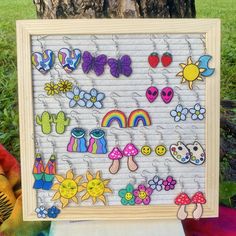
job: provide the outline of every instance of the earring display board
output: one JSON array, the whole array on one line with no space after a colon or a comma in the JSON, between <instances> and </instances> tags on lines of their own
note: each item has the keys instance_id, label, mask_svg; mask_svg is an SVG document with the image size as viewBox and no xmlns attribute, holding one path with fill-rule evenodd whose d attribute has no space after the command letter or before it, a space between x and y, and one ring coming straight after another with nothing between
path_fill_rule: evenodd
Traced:
<instances>
[{"instance_id":1,"label":"earring display board","mask_svg":"<svg viewBox=\"0 0 236 236\"><path fill-rule=\"evenodd\" d=\"M23 200L23 220L72 220L149 219L218 217L219 137L220 65L220 20L137 20L53 20L17 21L17 28L19 109Z\"/></svg>"}]
</instances>

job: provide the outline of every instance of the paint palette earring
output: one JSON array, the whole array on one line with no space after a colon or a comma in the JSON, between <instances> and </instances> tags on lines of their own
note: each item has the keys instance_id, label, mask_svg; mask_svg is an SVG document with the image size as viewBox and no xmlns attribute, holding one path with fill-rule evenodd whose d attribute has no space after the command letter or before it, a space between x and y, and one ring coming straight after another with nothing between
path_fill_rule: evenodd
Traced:
<instances>
[{"instance_id":1,"label":"paint palette earring","mask_svg":"<svg viewBox=\"0 0 236 236\"><path fill-rule=\"evenodd\" d=\"M201 165L205 162L205 158L206 158L205 152L203 148L199 142L197 141L193 142L195 143L189 144L186 145L190 153L190 162L195 165Z\"/></svg>"},{"instance_id":2,"label":"paint palette earring","mask_svg":"<svg viewBox=\"0 0 236 236\"><path fill-rule=\"evenodd\" d=\"M170 145L170 146L169 150L171 154L174 159L182 164L188 163L190 159L190 154L189 150L183 142L179 141L175 144Z\"/></svg>"},{"instance_id":3,"label":"paint palette earring","mask_svg":"<svg viewBox=\"0 0 236 236\"><path fill-rule=\"evenodd\" d=\"M52 50L48 49L44 50L44 46L40 40L38 39L37 39L40 43L41 44L41 48L42 52L33 52L31 58L32 63L38 71L42 73L43 74L45 74L52 68L55 61L55 56Z\"/></svg>"}]
</instances>

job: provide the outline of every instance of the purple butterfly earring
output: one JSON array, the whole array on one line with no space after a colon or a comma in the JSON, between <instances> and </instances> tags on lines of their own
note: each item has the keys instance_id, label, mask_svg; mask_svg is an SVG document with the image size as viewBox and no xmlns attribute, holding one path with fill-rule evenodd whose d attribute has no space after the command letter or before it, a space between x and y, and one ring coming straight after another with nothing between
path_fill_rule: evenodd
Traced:
<instances>
[{"instance_id":1,"label":"purple butterfly earring","mask_svg":"<svg viewBox=\"0 0 236 236\"><path fill-rule=\"evenodd\" d=\"M97 53L99 48L96 42L97 37L95 36L91 36L93 37L91 40L94 44L96 48L96 51L94 56L88 51L84 51L82 58L83 62L82 63L82 69L85 74L88 74L92 69L96 75L99 76L103 74L105 69L106 68L104 68L107 62L107 57L105 54L101 54L97 56Z\"/></svg>"},{"instance_id":2,"label":"purple butterfly earring","mask_svg":"<svg viewBox=\"0 0 236 236\"><path fill-rule=\"evenodd\" d=\"M112 39L115 44L116 50L116 57L117 55L118 59L113 58L109 58L108 61L107 61L110 68L110 72L113 77L118 78L121 76L119 75L125 75L123 76L129 77L132 73L132 66L131 68L132 61L129 55L124 55L120 57L119 54L119 48L117 40L119 38L116 36L112 36Z\"/></svg>"},{"instance_id":3,"label":"purple butterfly earring","mask_svg":"<svg viewBox=\"0 0 236 236\"><path fill-rule=\"evenodd\" d=\"M168 86L169 82L168 79L169 81L169 79L166 74L167 73L163 73L161 74L165 77L166 83L166 87L163 88L161 92L161 97L163 101L167 104L170 103L173 98L174 94L174 90L170 87ZM170 72L166 69L162 70L165 71Z\"/></svg>"},{"instance_id":4,"label":"purple butterfly earring","mask_svg":"<svg viewBox=\"0 0 236 236\"><path fill-rule=\"evenodd\" d=\"M148 72L148 74L150 78L151 82L151 86L147 88L146 93L146 97L150 103L152 103L157 99L159 92L157 87L153 86L154 80L154 79L150 73L151 69L151 67Z\"/></svg>"}]
</instances>

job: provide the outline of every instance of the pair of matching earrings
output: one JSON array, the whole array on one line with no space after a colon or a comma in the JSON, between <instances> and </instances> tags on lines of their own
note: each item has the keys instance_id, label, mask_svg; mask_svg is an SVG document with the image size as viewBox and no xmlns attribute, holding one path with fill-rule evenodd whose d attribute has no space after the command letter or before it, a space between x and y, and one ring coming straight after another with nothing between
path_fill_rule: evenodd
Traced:
<instances>
[{"instance_id":1,"label":"pair of matching earrings","mask_svg":"<svg viewBox=\"0 0 236 236\"><path fill-rule=\"evenodd\" d=\"M183 182L180 181L181 185L181 193L176 197L174 201L176 205L179 205L179 208L177 214L177 218L181 220L187 219L188 213L186 210L186 206L190 204L195 204L195 207L192 213L193 218L197 220L200 219L203 213L203 206L206 202L206 199L203 192L199 191L200 187L199 181L198 183L194 177L194 182L197 182L198 186L198 191L190 198L187 193L186 194L183 190Z\"/></svg>"}]
</instances>

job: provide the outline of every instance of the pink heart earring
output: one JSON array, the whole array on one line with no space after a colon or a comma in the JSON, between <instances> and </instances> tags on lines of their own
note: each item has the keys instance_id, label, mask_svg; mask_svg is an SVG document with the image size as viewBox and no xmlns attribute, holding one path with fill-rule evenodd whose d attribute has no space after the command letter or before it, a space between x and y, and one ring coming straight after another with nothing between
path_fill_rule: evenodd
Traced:
<instances>
[{"instance_id":1,"label":"pink heart earring","mask_svg":"<svg viewBox=\"0 0 236 236\"><path fill-rule=\"evenodd\" d=\"M154 80L154 79L150 73L151 69L149 69L148 74L150 78L151 82L151 86L147 88L146 93L146 97L150 103L152 103L157 99L159 92L157 87L153 86Z\"/></svg>"},{"instance_id":2,"label":"pink heart earring","mask_svg":"<svg viewBox=\"0 0 236 236\"><path fill-rule=\"evenodd\" d=\"M161 92L161 97L163 101L167 104L170 103L173 98L174 94L174 90L170 87L168 86L169 82L168 79L169 81L169 79L166 74L166 73L161 74L165 77L166 83L166 87L163 88ZM166 70L162 70L165 71L169 72L169 71L165 69Z\"/></svg>"}]
</instances>

